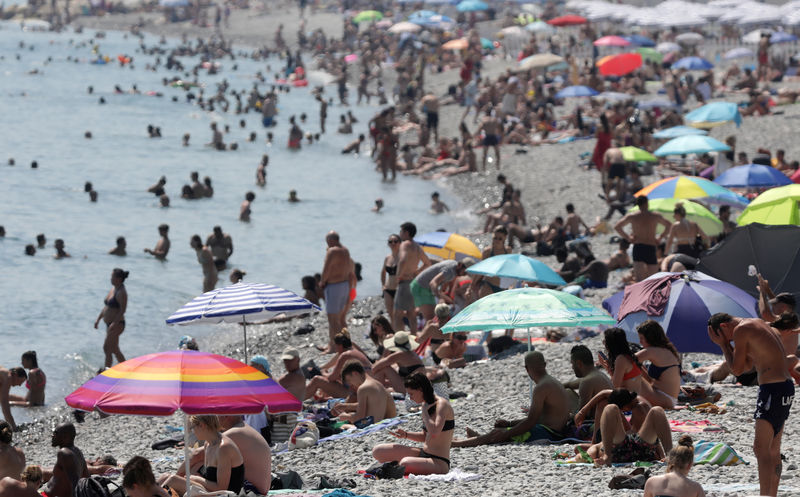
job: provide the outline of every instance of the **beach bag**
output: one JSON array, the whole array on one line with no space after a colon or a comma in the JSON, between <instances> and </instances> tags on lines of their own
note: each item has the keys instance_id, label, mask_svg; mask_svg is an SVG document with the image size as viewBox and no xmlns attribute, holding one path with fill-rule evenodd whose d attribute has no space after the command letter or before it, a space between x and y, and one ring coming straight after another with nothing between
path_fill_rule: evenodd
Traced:
<instances>
[{"instance_id":1,"label":"beach bag","mask_svg":"<svg viewBox=\"0 0 800 497\"><path fill-rule=\"evenodd\" d=\"M313 377L322 375L323 374L312 359L301 366L301 370L305 378L308 380L312 379Z\"/></svg>"},{"instance_id":2,"label":"beach bag","mask_svg":"<svg viewBox=\"0 0 800 497\"><path fill-rule=\"evenodd\" d=\"M315 423L308 421L300 421L295 427L290 436L288 443L288 449L291 450L310 447L316 444L320 437L319 431Z\"/></svg>"},{"instance_id":3,"label":"beach bag","mask_svg":"<svg viewBox=\"0 0 800 497\"><path fill-rule=\"evenodd\" d=\"M298 472L290 471L283 473L276 473L272 479L270 490L297 489L303 489L304 483Z\"/></svg>"},{"instance_id":4,"label":"beach bag","mask_svg":"<svg viewBox=\"0 0 800 497\"><path fill-rule=\"evenodd\" d=\"M91 477L79 479L75 487L75 497L116 497L125 495L119 486L110 479L96 475L92 475ZM109 484L113 484L116 488L113 492L109 489Z\"/></svg>"}]
</instances>

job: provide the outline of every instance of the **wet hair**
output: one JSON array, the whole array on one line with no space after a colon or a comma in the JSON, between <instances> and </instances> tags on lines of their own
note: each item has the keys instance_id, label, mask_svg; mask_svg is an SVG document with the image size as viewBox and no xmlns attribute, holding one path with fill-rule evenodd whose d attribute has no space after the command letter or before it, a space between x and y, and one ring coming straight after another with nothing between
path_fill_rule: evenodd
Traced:
<instances>
[{"instance_id":1,"label":"wet hair","mask_svg":"<svg viewBox=\"0 0 800 497\"><path fill-rule=\"evenodd\" d=\"M123 475L122 488L132 489L135 484L142 486L151 486L156 484L155 479L150 462L145 458L141 456L135 456L127 462L123 468Z\"/></svg>"},{"instance_id":2,"label":"wet hair","mask_svg":"<svg viewBox=\"0 0 800 497\"><path fill-rule=\"evenodd\" d=\"M303 276L301 280L301 285L304 290L312 291L316 293L316 279L312 276Z\"/></svg>"},{"instance_id":3,"label":"wet hair","mask_svg":"<svg viewBox=\"0 0 800 497\"><path fill-rule=\"evenodd\" d=\"M246 200L251 201L252 201L255 199L255 195L252 191L248 191L245 196Z\"/></svg>"},{"instance_id":4,"label":"wet hair","mask_svg":"<svg viewBox=\"0 0 800 497\"><path fill-rule=\"evenodd\" d=\"M9 373L14 376L19 377L17 378L27 379L27 374L25 370L21 367L15 367L9 369Z\"/></svg>"},{"instance_id":5,"label":"wet hair","mask_svg":"<svg viewBox=\"0 0 800 497\"><path fill-rule=\"evenodd\" d=\"M669 340L660 324L653 320L648 320L639 324L636 329L639 334L643 335L650 346L666 348L670 350L680 362L680 356L677 350L670 340Z\"/></svg>"},{"instance_id":6,"label":"wet hair","mask_svg":"<svg viewBox=\"0 0 800 497\"><path fill-rule=\"evenodd\" d=\"M27 244L25 247L25 254L31 256L35 255L36 251L35 245L31 244Z\"/></svg>"},{"instance_id":7,"label":"wet hair","mask_svg":"<svg viewBox=\"0 0 800 497\"><path fill-rule=\"evenodd\" d=\"M334 344L341 345L343 348L348 349L352 348L352 342L347 329L343 327L342 331L337 334L334 338Z\"/></svg>"},{"instance_id":8,"label":"wet hair","mask_svg":"<svg viewBox=\"0 0 800 497\"><path fill-rule=\"evenodd\" d=\"M120 268L114 268L112 272L112 275L117 278L119 278L124 282L127 278L129 274L129 271L125 271Z\"/></svg>"},{"instance_id":9,"label":"wet hair","mask_svg":"<svg viewBox=\"0 0 800 497\"><path fill-rule=\"evenodd\" d=\"M125 238L122 236L119 237L117 237L116 242L116 243L118 246L126 242Z\"/></svg>"},{"instance_id":10,"label":"wet hair","mask_svg":"<svg viewBox=\"0 0 800 497\"><path fill-rule=\"evenodd\" d=\"M162 224L158 226L158 230L160 231L162 230L167 231L169 230L169 226L166 224Z\"/></svg>"},{"instance_id":11,"label":"wet hair","mask_svg":"<svg viewBox=\"0 0 800 497\"><path fill-rule=\"evenodd\" d=\"M725 313L716 313L710 317L707 323L711 328L718 331L720 325L726 323L730 322L733 318L729 314Z\"/></svg>"},{"instance_id":12,"label":"wet hair","mask_svg":"<svg viewBox=\"0 0 800 497\"><path fill-rule=\"evenodd\" d=\"M357 360L351 360L346 362L341 372L341 377L343 381L348 374L354 373L358 373L362 375L366 375L363 365Z\"/></svg>"},{"instance_id":13,"label":"wet hair","mask_svg":"<svg viewBox=\"0 0 800 497\"><path fill-rule=\"evenodd\" d=\"M43 478L42 470L40 466L36 465L27 465L19 477L22 482L33 482L31 483L41 482Z\"/></svg>"},{"instance_id":14,"label":"wet hair","mask_svg":"<svg viewBox=\"0 0 800 497\"><path fill-rule=\"evenodd\" d=\"M0 442L7 444L11 443L13 436L13 432L9 423L4 420L0 420Z\"/></svg>"},{"instance_id":15,"label":"wet hair","mask_svg":"<svg viewBox=\"0 0 800 497\"><path fill-rule=\"evenodd\" d=\"M616 405L621 409L628 405L635 400L638 396L636 392L621 388L619 389L614 389L609 395L608 399L608 403Z\"/></svg>"},{"instance_id":16,"label":"wet hair","mask_svg":"<svg viewBox=\"0 0 800 497\"><path fill-rule=\"evenodd\" d=\"M640 365L630 348L630 344L627 340L625 331L623 329L616 327L608 328L604 333L604 344L609 353L609 358L608 363L613 373L616 359L619 356L627 356L635 365Z\"/></svg>"},{"instance_id":17,"label":"wet hair","mask_svg":"<svg viewBox=\"0 0 800 497\"><path fill-rule=\"evenodd\" d=\"M372 319L370 326L369 337L376 345L381 346L382 344L378 337L377 333L375 328L376 324L380 325L386 333L394 333L393 327L387 318L383 315L379 315Z\"/></svg>"},{"instance_id":18,"label":"wet hair","mask_svg":"<svg viewBox=\"0 0 800 497\"><path fill-rule=\"evenodd\" d=\"M202 424L209 428L210 430L215 431L219 431L221 426L219 420L219 418L215 415L194 415L189 418L190 427L191 426Z\"/></svg>"},{"instance_id":19,"label":"wet hair","mask_svg":"<svg viewBox=\"0 0 800 497\"><path fill-rule=\"evenodd\" d=\"M191 242L192 244L196 242L200 244L202 247L202 240L199 235L196 234L191 237Z\"/></svg>"},{"instance_id":20,"label":"wet hair","mask_svg":"<svg viewBox=\"0 0 800 497\"><path fill-rule=\"evenodd\" d=\"M779 317L774 321L770 322L770 326L779 330L790 330L798 328L800 325L800 319L796 313L789 311L781 313Z\"/></svg>"},{"instance_id":21,"label":"wet hair","mask_svg":"<svg viewBox=\"0 0 800 497\"><path fill-rule=\"evenodd\" d=\"M681 217L685 217L686 215L686 211L684 206L682 202L677 202L679 203L676 203L672 213L680 215Z\"/></svg>"},{"instance_id":22,"label":"wet hair","mask_svg":"<svg viewBox=\"0 0 800 497\"><path fill-rule=\"evenodd\" d=\"M27 351L22 354L22 359L23 361L28 360L32 363L31 369L39 368L38 367L38 363L37 356L36 352L31 350L32 351Z\"/></svg>"},{"instance_id":23,"label":"wet hair","mask_svg":"<svg viewBox=\"0 0 800 497\"><path fill-rule=\"evenodd\" d=\"M594 364L594 359L592 353L589 348L584 345L575 345L570 351L570 358L573 360L578 361L586 365L590 366Z\"/></svg>"},{"instance_id":24,"label":"wet hair","mask_svg":"<svg viewBox=\"0 0 800 497\"><path fill-rule=\"evenodd\" d=\"M410 237L412 238L416 235L417 231L416 227L413 223L409 222L405 222L400 226L401 230L403 230L409 233Z\"/></svg>"},{"instance_id":25,"label":"wet hair","mask_svg":"<svg viewBox=\"0 0 800 497\"><path fill-rule=\"evenodd\" d=\"M692 438L689 435L685 434L680 437L676 446L672 449L670 451L667 457L667 472L670 472L676 469L681 469L689 467L693 463L694 457L694 450Z\"/></svg>"},{"instance_id":26,"label":"wet hair","mask_svg":"<svg viewBox=\"0 0 800 497\"><path fill-rule=\"evenodd\" d=\"M420 390L423 395L424 401L429 404L434 404L436 400L433 387L429 379L423 373L416 373L405 378L404 385L407 390L409 389Z\"/></svg>"}]
</instances>

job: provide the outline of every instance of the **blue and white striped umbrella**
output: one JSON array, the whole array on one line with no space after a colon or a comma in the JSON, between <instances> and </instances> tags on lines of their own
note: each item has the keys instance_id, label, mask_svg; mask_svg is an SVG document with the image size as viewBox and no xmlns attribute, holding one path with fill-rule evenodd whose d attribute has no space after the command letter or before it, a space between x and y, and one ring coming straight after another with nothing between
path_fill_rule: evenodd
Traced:
<instances>
[{"instance_id":1,"label":"blue and white striped umbrella","mask_svg":"<svg viewBox=\"0 0 800 497\"><path fill-rule=\"evenodd\" d=\"M197 297L179 309L166 320L167 324L202 324L211 323L216 324L224 322L231 323L242 323L245 327L245 363L247 359L246 323L274 318L280 315L293 316L321 310L318 306L292 292L273 285L244 283L239 283L207 292Z\"/></svg>"}]
</instances>

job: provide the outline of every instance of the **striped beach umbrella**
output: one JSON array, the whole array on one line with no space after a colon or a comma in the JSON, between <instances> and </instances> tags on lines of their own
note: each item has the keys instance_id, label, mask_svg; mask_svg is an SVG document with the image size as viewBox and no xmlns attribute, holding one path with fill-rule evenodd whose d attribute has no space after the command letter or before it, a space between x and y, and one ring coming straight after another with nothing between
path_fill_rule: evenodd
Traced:
<instances>
[{"instance_id":1,"label":"striped beach umbrella","mask_svg":"<svg viewBox=\"0 0 800 497\"><path fill-rule=\"evenodd\" d=\"M247 346L246 323L270 319L280 315L293 316L321 310L318 306L292 292L277 286L265 284L240 283L207 292L195 298L167 318L167 324L199 324L242 323L244 328L245 361L247 361Z\"/></svg>"},{"instance_id":2,"label":"striped beach umbrella","mask_svg":"<svg viewBox=\"0 0 800 497\"><path fill-rule=\"evenodd\" d=\"M705 178L693 176L675 176L655 182L636 192L635 196L646 196L650 199L663 198L679 198L688 199L711 198L718 202L743 206L748 203L747 199Z\"/></svg>"},{"instance_id":3,"label":"striped beach umbrella","mask_svg":"<svg viewBox=\"0 0 800 497\"><path fill-rule=\"evenodd\" d=\"M464 236L453 233L438 231L420 235L414 238L414 241L420 245L427 254L443 259L447 259L460 260L466 257L481 258L481 253L477 246L470 240Z\"/></svg>"}]
</instances>

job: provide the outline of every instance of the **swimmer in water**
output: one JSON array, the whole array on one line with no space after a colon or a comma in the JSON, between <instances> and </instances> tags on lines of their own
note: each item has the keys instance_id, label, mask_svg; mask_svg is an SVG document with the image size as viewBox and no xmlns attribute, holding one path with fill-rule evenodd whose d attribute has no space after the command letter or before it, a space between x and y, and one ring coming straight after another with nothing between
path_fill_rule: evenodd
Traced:
<instances>
[{"instance_id":1,"label":"swimmer in water","mask_svg":"<svg viewBox=\"0 0 800 497\"><path fill-rule=\"evenodd\" d=\"M127 256L126 249L126 241L124 237L121 236L116 239L116 247L107 252L111 255L120 256Z\"/></svg>"},{"instance_id":2,"label":"swimmer in water","mask_svg":"<svg viewBox=\"0 0 800 497\"><path fill-rule=\"evenodd\" d=\"M300 202L300 200L297 196L297 194L296 190L292 190L289 192L289 196L288 201L292 203Z\"/></svg>"},{"instance_id":3,"label":"swimmer in water","mask_svg":"<svg viewBox=\"0 0 800 497\"><path fill-rule=\"evenodd\" d=\"M92 202L96 202L98 197L98 195L97 191L93 190L92 189L89 193L90 201Z\"/></svg>"},{"instance_id":4,"label":"swimmer in water","mask_svg":"<svg viewBox=\"0 0 800 497\"><path fill-rule=\"evenodd\" d=\"M182 138L182 144L184 147L188 147L189 145L190 139L190 135L189 133L185 133Z\"/></svg>"},{"instance_id":5,"label":"swimmer in water","mask_svg":"<svg viewBox=\"0 0 800 497\"><path fill-rule=\"evenodd\" d=\"M257 186L264 187L266 184L266 169L268 165L269 160L269 156L266 154L264 154L259 165L257 169L256 176L256 182Z\"/></svg>"},{"instance_id":6,"label":"swimmer in water","mask_svg":"<svg viewBox=\"0 0 800 497\"><path fill-rule=\"evenodd\" d=\"M245 198L241 205L240 210L239 220L245 222L250 222L251 206L252 203L255 198L255 194L251 191L246 193Z\"/></svg>"},{"instance_id":7,"label":"swimmer in water","mask_svg":"<svg viewBox=\"0 0 800 497\"><path fill-rule=\"evenodd\" d=\"M58 259L68 258L72 256L64 250L65 245L63 239L56 239L54 245L56 252L54 259Z\"/></svg>"},{"instance_id":8,"label":"swimmer in water","mask_svg":"<svg viewBox=\"0 0 800 497\"><path fill-rule=\"evenodd\" d=\"M160 260L165 260L170 248L170 241L168 237L169 226L166 224L161 224L158 228L159 235L161 236L154 249L145 248L144 252L151 255Z\"/></svg>"},{"instance_id":9,"label":"swimmer in water","mask_svg":"<svg viewBox=\"0 0 800 497\"><path fill-rule=\"evenodd\" d=\"M36 255L36 249L33 244L27 244L25 248L25 255L32 256Z\"/></svg>"},{"instance_id":10,"label":"swimmer in water","mask_svg":"<svg viewBox=\"0 0 800 497\"><path fill-rule=\"evenodd\" d=\"M38 248L45 248L46 246L46 238L44 234L42 233L43 234L38 234L36 237Z\"/></svg>"},{"instance_id":11,"label":"swimmer in water","mask_svg":"<svg viewBox=\"0 0 800 497\"><path fill-rule=\"evenodd\" d=\"M371 210L371 211L376 213L380 212L384 205L383 199L379 198L375 200L375 205Z\"/></svg>"},{"instance_id":12,"label":"swimmer in water","mask_svg":"<svg viewBox=\"0 0 800 497\"><path fill-rule=\"evenodd\" d=\"M350 143L344 148L342 149L341 153L346 154L353 153L357 155L360 153L360 148L361 144L365 141L365 134L359 134L358 138Z\"/></svg>"},{"instance_id":13,"label":"swimmer in water","mask_svg":"<svg viewBox=\"0 0 800 497\"><path fill-rule=\"evenodd\" d=\"M438 192L434 192L431 196L432 202L430 208L431 212L434 213L440 214L445 212L449 212L449 207L445 203L440 200Z\"/></svg>"},{"instance_id":14,"label":"swimmer in water","mask_svg":"<svg viewBox=\"0 0 800 497\"><path fill-rule=\"evenodd\" d=\"M169 207L170 203L170 199L168 195L166 194L162 194L159 198L159 203L161 207Z\"/></svg>"}]
</instances>

